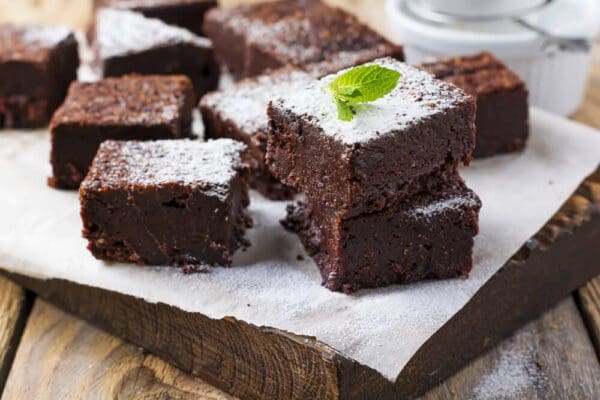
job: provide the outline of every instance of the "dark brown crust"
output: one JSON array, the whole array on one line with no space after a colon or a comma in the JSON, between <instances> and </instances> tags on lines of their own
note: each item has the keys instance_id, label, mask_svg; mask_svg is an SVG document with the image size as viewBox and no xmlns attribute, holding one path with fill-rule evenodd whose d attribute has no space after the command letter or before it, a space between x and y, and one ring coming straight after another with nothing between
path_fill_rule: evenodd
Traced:
<instances>
[{"instance_id":1,"label":"dark brown crust","mask_svg":"<svg viewBox=\"0 0 600 400\"><path fill-rule=\"evenodd\" d=\"M0 128L37 128L46 125L53 113L62 103L70 83L76 79L77 69L79 65L78 46L73 34L69 35L52 48L45 48L37 46L27 46L15 37L12 50L10 41L1 41L0 49L2 53L0 63ZM15 34L21 35L29 29L26 27L17 29ZM1 30L15 30L10 26L0 26Z\"/></svg>"},{"instance_id":2,"label":"dark brown crust","mask_svg":"<svg viewBox=\"0 0 600 400\"><path fill-rule=\"evenodd\" d=\"M513 72L491 54L485 52L474 55L440 59L434 62L421 64L421 67L439 78L454 84L477 98L477 106L476 125L477 129L476 140L477 144L473 153L474 158L481 158L503 153L508 153L521 150L525 147L529 132L527 90L523 81Z\"/></svg>"},{"instance_id":3,"label":"dark brown crust","mask_svg":"<svg viewBox=\"0 0 600 400\"><path fill-rule=\"evenodd\" d=\"M474 124L475 102L469 99L450 111L432 116L425 122L412 125L403 131L384 135L361 146L346 145L326 135L305 116L299 116L288 110L282 110L271 105L268 110L269 120L269 139L266 160L274 176L290 187L305 193L314 201L333 209L344 210L350 215L357 215L384 209L413 194L434 189L440 183L454 178L456 166L463 160L467 164L474 144Z\"/></svg>"},{"instance_id":4,"label":"dark brown crust","mask_svg":"<svg viewBox=\"0 0 600 400\"><path fill-rule=\"evenodd\" d=\"M178 76L130 76L116 79L112 78L93 83L73 83L64 104L55 114L51 123L51 139L52 143L51 160L53 175L48 182L50 186L63 189L77 189L85 176L100 144L107 139L126 140L142 140L171 139L191 137L192 112L195 101L192 85L186 77ZM162 117L160 111L165 107L174 107L177 111L171 116Z\"/></svg>"},{"instance_id":5,"label":"dark brown crust","mask_svg":"<svg viewBox=\"0 0 600 400\"><path fill-rule=\"evenodd\" d=\"M378 212L348 218L343 212L337 212L312 202L300 202L298 206L289 206L287 218L281 223L288 229L298 234L306 250L315 260L323 278L323 285L331 290L349 293L365 288L380 287L401 283L408 283L428 279L440 279L467 276L472 267L473 238L478 232L478 214L481 204L476 195L465 186L458 177L455 182L443 186L437 195L426 193L413 196L401 204ZM456 197L464 198L467 202L430 215L412 215L415 209L432 205L437 202Z\"/></svg>"},{"instance_id":6,"label":"dark brown crust","mask_svg":"<svg viewBox=\"0 0 600 400\"><path fill-rule=\"evenodd\" d=\"M215 8L205 15L204 30L213 43L217 57L237 79L257 75L268 69L274 69L285 66L294 66L308 70L319 70L322 75L377 58L387 56L395 57L400 60L404 59L402 48L392 44L363 24L350 14L315 0L299 0L262 3L242 6L228 10ZM361 60L346 61L337 57L341 52L367 50L372 50L371 56ZM259 25L267 31L258 38L250 32Z\"/></svg>"}]
</instances>

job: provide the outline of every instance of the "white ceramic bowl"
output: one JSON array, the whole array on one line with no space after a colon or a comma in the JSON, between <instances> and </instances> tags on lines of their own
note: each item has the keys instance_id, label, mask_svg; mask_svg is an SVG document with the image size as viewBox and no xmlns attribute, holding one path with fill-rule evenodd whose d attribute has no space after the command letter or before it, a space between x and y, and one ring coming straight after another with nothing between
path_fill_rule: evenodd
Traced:
<instances>
[{"instance_id":1,"label":"white ceramic bowl","mask_svg":"<svg viewBox=\"0 0 600 400\"><path fill-rule=\"evenodd\" d=\"M547 40L538 34L521 26L510 19L501 19L489 21L447 24L436 24L417 18L402 8L405 0L387 0L387 12L389 29L396 41L404 45L407 61L414 64L430 59L445 56L472 54L484 50L490 51L502 60L525 80L529 88L531 104L562 115L568 115L577 110L584 95L587 75L591 57L591 51L566 51L555 46L548 46ZM531 24L542 28L556 35L592 38L600 31L600 2L596 0L556 0L540 11L527 15L526 20Z\"/></svg>"}]
</instances>

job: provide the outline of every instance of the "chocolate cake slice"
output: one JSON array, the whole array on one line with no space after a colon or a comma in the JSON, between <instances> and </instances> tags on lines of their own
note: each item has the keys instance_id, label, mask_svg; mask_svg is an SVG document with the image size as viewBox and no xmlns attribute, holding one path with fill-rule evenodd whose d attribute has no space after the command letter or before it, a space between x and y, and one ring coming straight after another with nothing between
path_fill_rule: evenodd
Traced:
<instances>
[{"instance_id":1,"label":"chocolate cake slice","mask_svg":"<svg viewBox=\"0 0 600 400\"><path fill-rule=\"evenodd\" d=\"M144 17L142 14L126 10L103 8L96 13L94 40L94 48L96 56L96 67L103 76L120 76L131 73L146 74L180 74L188 76L192 82L198 97L209 91L218 88L219 68L214 58L211 41L196 35L185 29L169 25L157 19Z\"/></svg>"},{"instance_id":2,"label":"chocolate cake slice","mask_svg":"<svg viewBox=\"0 0 600 400\"><path fill-rule=\"evenodd\" d=\"M249 202L247 188L242 176L244 169L240 156L244 145L228 138L205 142L190 140L139 142L106 141L102 144L90 170L80 189L81 213L84 228L83 235L89 242L88 248L97 259L151 265L171 265L193 271L204 266L230 265L233 253L240 247L248 244L244 236L245 229L252 223L245 209Z\"/></svg>"},{"instance_id":3,"label":"chocolate cake slice","mask_svg":"<svg viewBox=\"0 0 600 400\"><path fill-rule=\"evenodd\" d=\"M0 25L0 128L34 128L46 125L53 113L63 101L69 85L76 77L79 61L77 42L71 30L60 27L21 26L7 25Z\"/></svg>"}]
</instances>

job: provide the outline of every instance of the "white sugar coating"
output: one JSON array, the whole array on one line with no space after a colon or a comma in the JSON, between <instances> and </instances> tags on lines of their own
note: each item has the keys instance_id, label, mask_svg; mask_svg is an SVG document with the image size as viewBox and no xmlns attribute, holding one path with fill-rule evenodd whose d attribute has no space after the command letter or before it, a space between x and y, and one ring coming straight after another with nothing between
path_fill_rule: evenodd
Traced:
<instances>
[{"instance_id":1,"label":"white sugar coating","mask_svg":"<svg viewBox=\"0 0 600 400\"><path fill-rule=\"evenodd\" d=\"M363 49L342 51L333 54L323 61L308 65L304 68L309 71L313 71L318 74L330 73L339 71L339 70L368 62L377 58L388 56L393 49L389 44L385 43L379 45Z\"/></svg>"},{"instance_id":2,"label":"white sugar coating","mask_svg":"<svg viewBox=\"0 0 600 400\"><path fill-rule=\"evenodd\" d=\"M107 141L102 144L88 178L100 183L101 187L118 187L124 184L145 187L176 183L184 186L201 187L204 193L221 197L226 196L231 181L242 168L241 153L245 147L242 143L229 139L218 139L205 142L197 140L184 139L137 142L133 141L127 142ZM84 187L89 183L84 182Z\"/></svg>"},{"instance_id":3,"label":"white sugar coating","mask_svg":"<svg viewBox=\"0 0 600 400\"><path fill-rule=\"evenodd\" d=\"M360 110L352 121L346 122L338 119L338 112L331 94L327 88L328 84L347 69L308 84L304 89L277 99L273 104L282 110L288 110L300 116L309 117L311 123L321 128L324 133L346 144L364 143L391 132L401 131L427 118L454 108L470 99L463 91L452 85L436 79L428 73L388 57L378 59L365 65L377 64L383 67L401 72L401 76L395 89L385 96L373 102L361 105Z\"/></svg>"},{"instance_id":4,"label":"white sugar coating","mask_svg":"<svg viewBox=\"0 0 600 400\"><path fill-rule=\"evenodd\" d=\"M167 24L157 19L144 17L143 15L132 11L109 8L102 8L96 14L96 40L101 58L109 58L144 51L158 47L181 43L191 44L200 47L212 47L210 40L196 35L185 29Z\"/></svg>"},{"instance_id":5,"label":"white sugar coating","mask_svg":"<svg viewBox=\"0 0 600 400\"><path fill-rule=\"evenodd\" d=\"M68 37L73 32L68 28L62 27L31 26L26 29L22 37L23 41L27 43L37 44L43 47L51 48L57 45Z\"/></svg>"},{"instance_id":6,"label":"white sugar coating","mask_svg":"<svg viewBox=\"0 0 600 400\"><path fill-rule=\"evenodd\" d=\"M239 128L246 133L251 134L266 130L268 121L267 108L270 101L281 95L292 94L302 89L308 82L316 80L311 75L299 70L284 69L273 73L242 81L234 86L206 95L202 100L203 105L212 108L218 112L222 118L232 121Z\"/></svg>"},{"instance_id":7,"label":"white sugar coating","mask_svg":"<svg viewBox=\"0 0 600 400\"><path fill-rule=\"evenodd\" d=\"M479 202L473 195L458 195L429 203L426 205L410 209L407 213L407 215L415 218L418 218L434 216L449 210L458 210L464 207L479 207Z\"/></svg>"}]
</instances>

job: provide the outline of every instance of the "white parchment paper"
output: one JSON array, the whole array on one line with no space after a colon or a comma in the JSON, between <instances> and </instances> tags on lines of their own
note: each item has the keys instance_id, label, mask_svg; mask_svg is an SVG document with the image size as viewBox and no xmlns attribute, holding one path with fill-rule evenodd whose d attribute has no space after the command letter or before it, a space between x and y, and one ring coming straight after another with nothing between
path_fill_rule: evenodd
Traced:
<instances>
[{"instance_id":1,"label":"white parchment paper","mask_svg":"<svg viewBox=\"0 0 600 400\"><path fill-rule=\"evenodd\" d=\"M392 287L378 290L366 290L350 297L321 288L319 272L311 259L297 260L297 255L305 253L296 237L285 232L277 223L284 215L285 203L266 201L258 195L252 195L251 211L256 226L248 233L253 245L248 251L236 254L234 269L217 268L206 274L185 275L174 269L105 264L91 257L81 236L78 196L75 192L58 191L47 187L49 140L47 132L0 132L0 266L16 272L47 278L60 278L134 295L152 302L164 302L188 311L200 312L213 318L232 316L254 324L269 326L316 337L350 357L377 370L392 381L422 344L459 310L526 240L538 231L600 161L600 132L536 110L532 110L532 134L527 150L523 153L478 161L462 171L468 185L480 195L483 205L480 217L480 232L475 245L475 265L470 278Z\"/></svg>"}]
</instances>

